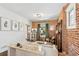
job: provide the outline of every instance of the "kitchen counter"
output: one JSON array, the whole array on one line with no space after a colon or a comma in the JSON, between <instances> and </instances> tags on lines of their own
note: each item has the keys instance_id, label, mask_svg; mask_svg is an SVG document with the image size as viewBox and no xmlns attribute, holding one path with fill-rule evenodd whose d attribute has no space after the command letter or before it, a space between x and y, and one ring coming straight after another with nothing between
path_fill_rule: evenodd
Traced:
<instances>
[{"instance_id":1,"label":"kitchen counter","mask_svg":"<svg viewBox=\"0 0 79 59\"><path fill-rule=\"evenodd\" d=\"M58 55L58 52L57 49L55 48L55 46L52 45L47 45L47 44L39 44L37 42L25 42L25 43L21 43L22 44L22 48L16 46L16 44L13 44L8 46L10 48L8 49L8 54L9 56L14 56L14 55L17 56L18 55L18 56L21 56L22 55L22 56L45 56L45 55L51 55L49 54L50 51L49 50L51 50L52 49L52 51L56 51L54 53L53 52L51 52L52 55L56 55L56 56ZM47 52L47 51L49 51ZM52 53L53 53L53 54Z\"/></svg>"}]
</instances>

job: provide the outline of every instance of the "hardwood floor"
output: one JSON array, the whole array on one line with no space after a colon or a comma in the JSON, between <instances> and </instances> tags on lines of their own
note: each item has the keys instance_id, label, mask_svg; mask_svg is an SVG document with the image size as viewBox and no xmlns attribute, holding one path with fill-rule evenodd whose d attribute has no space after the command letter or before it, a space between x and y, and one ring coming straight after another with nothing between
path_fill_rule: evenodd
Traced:
<instances>
[{"instance_id":1,"label":"hardwood floor","mask_svg":"<svg viewBox=\"0 0 79 59\"><path fill-rule=\"evenodd\" d=\"M6 52L0 53L0 56L7 56L8 55L8 51L4 51ZM60 52L59 51L58 56L67 56L63 51L62 53Z\"/></svg>"},{"instance_id":2,"label":"hardwood floor","mask_svg":"<svg viewBox=\"0 0 79 59\"><path fill-rule=\"evenodd\" d=\"M60 52L59 51L58 56L69 56L64 52Z\"/></svg>"},{"instance_id":3,"label":"hardwood floor","mask_svg":"<svg viewBox=\"0 0 79 59\"><path fill-rule=\"evenodd\" d=\"M0 56L7 56L8 55L8 51L7 51L0 53Z\"/></svg>"}]
</instances>

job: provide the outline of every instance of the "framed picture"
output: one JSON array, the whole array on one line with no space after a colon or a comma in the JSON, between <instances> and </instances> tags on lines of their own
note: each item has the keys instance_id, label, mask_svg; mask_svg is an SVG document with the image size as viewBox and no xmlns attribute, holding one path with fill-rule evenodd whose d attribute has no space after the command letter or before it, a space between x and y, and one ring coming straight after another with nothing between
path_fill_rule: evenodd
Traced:
<instances>
[{"instance_id":1,"label":"framed picture","mask_svg":"<svg viewBox=\"0 0 79 59\"><path fill-rule=\"evenodd\" d=\"M24 30L23 24L24 25L22 22L19 22L19 30L22 31Z\"/></svg>"},{"instance_id":2,"label":"framed picture","mask_svg":"<svg viewBox=\"0 0 79 59\"><path fill-rule=\"evenodd\" d=\"M73 4L70 4L66 11L67 24L67 29L72 29L76 28L76 11L75 4L71 3Z\"/></svg>"},{"instance_id":3,"label":"framed picture","mask_svg":"<svg viewBox=\"0 0 79 59\"><path fill-rule=\"evenodd\" d=\"M19 30L19 26L18 28L19 24L17 21L12 21L12 30L14 31L18 31Z\"/></svg>"},{"instance_id":4,"label":"framed picture","mask_svg":"<svg viewBox=\"0 0 79 59\"><path fill-rule=\"evenodd\" d=\"M10 20L6 18L1 17L1 21L0 19L1 25L1 30L2 30L6 31L7 29L7 31L10 30L11 30L11 20Z\"/></svg>"}]
</instances>

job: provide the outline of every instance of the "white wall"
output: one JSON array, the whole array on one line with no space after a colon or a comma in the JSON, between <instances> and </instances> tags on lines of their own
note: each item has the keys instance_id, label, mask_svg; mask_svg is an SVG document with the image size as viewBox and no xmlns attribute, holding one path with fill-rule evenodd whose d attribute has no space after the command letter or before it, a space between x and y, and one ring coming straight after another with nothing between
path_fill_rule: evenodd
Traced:
<instances>
[{"instance_id":1,"label":"white wall","mask_svg":"<svg viewBox=\"0 0 79 59\"><path fill-rule=\"evenodd\" d=\"M16 42L20 41L25 40L26 36L25 34L27 33L24 31L0 31L0 52L4 50L5 50L5 45ZM18 15L17 14L10 11L0 6L0 17L8 18L8 19L12 20L16 20L22 22L26 24L31 25L31 22L24 18Z\"/></svg>"}]
</instances>

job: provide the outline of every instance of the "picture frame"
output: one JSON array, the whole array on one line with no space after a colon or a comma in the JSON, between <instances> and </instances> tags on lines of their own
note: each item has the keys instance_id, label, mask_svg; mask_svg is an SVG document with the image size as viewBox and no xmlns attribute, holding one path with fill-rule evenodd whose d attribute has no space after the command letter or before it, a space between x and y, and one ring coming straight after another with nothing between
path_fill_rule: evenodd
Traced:
<instances>
[{"instance_id":1,"label":"picture frame","mask_svg":"<svg viewBox=\"0 0 79 59\"><path fill-rule=\"evenodd\" d=\"M15 31L19 31L19 23L17 21L13 21L12 19L12 30Z\"/></svg>"},{"instance_id":2,"label":"picture frame","mask_svg":"<svg viewBox=\"0 0 79 59\"><path fill-rule=\"evenodd\" d=\"M21 22L19 22L19 31L23 31L24 29L23 25L25 25Z\"/></svg>"},{"instance_id":3,"label":"picture frame","mask_svg":"<svg viewBox=\"0 0 79 59\"><path fill-rule=\"evenodd\" d=\"M11 20L10 20L7 18L0 17L0 21L1 25L0 23L0 29L3 31L10 31L11 29Z\"/></svg>"}]
</instances>

